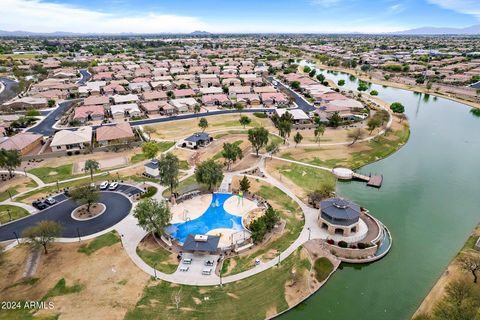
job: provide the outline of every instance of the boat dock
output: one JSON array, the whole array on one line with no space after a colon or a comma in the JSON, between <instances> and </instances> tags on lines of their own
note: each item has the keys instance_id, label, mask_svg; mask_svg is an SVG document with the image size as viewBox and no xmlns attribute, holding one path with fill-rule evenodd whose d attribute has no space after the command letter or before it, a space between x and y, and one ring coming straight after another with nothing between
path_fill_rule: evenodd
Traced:
<instances>
[{"instance_id":1,"label":"boat dock","mask_svg":"<svg viewBox=\"0 0 480 320\"><path fill-rule=\"evenodd\" d=\"M380 188L382 184L383 180L383 175L377 176L379 175L370 175L368 176L356 173L353 173L352 176L353 179L355 179L367 182L367 186L378 188Z\"/></svg>"}]
</instances>

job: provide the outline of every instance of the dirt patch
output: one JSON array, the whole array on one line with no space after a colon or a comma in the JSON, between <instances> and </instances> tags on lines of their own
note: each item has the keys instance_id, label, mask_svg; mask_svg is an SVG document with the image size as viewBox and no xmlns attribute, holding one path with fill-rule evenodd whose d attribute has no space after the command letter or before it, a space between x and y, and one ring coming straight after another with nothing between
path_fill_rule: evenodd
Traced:
<instances>
[{"instance_id":1,"label":"dirt patch","mask_svg":"<svg viewBox=\"0 0 480 320\"><path fill-rule=\"evenodd\" d=\"M26 176L18 174L16 174L15 177L9 180L5 181L1 181L0 186L0 192L3 192L7 190L11 190L14 189L19 193L30 189L33 184L37 185L31 179Z\"/></svg>"},{"instance_id":2,"label":"dirt patch","mask_svg":"<svg viewBox=\"0 0 480 320\"><path fill-rule=\"evenodd\" d=\"M125 156L117 156L115 157L98 159L100 170L102 170L121 167L127 165L128 163L128 158ZM80 173L84 172L85 162L85 161L74 162L73 171L75 173Z\"/></svg>"},{"instance_id":3,"label":"dirt patch","mask_svg":"<svg viewBox=\"0 0 480 320\"><path fill-rule=\"evenodd\" d=\"M269 318L274 316L277 315L278 311L277 312L277 307L275 306L271 306L273 307L268 308L265 315L266 318Z\"/></svg>"},{"instance_id":4,"label":"dirt patch","mask_svg":"<svg viewBox=\"0 0 480 320\"><path fill-rule=\"evenodd\" d=\"M310 287L309 284L310 271L302 269L303 270L291 269L291 275L290 279L285 284L285 299L289 307L290 307L295 305L307 297L313 292Z\"/></svg>"},{"instance_id":5,"label":"dirt patch","mask_svg":"<svg viewBox=\"0 0 480 320\"><path fill-rule=\"evenodd\" d=\"M196 297L192 297L193 300L196 305L200 305L202 303L201 299L200 299Z\"/></svg>"},{"instance_id":6,"label":"dirt patch","mask_svg":"<svg viewBox=\"0 0 480 320\"><path fill-rule=\"evenodd\" d=\"M20 280L24 269L22 265L26 258L25 247L14 248L7 253L7 260L4 267L0 270L0 278L2 298L8 300L39 300L63 277L68 285L79 284L83 287L80 292L62 296L54 297L48 300L55 304L55 310L40 310L36 315L50 315L61 314L61 318L76 319L116 319L123 318L127 310L133 307L139 299L148 280L149 276L139 270L125 253L119 243L99 250L88 256L78 252L79 246L88 242L67 244L53 244L48 254L41 256L36 275L39 279L35 284L16 286L8 289L4 287L13 284ZM128 285L125 285L125 279L128 279Z\"/></svg>"},{"instance_id":7,"label":"dirt patch","mask_svg":"<svg viewBox=\"0 0 480 320\"><path fill-rule=\"evenodd\" d=\"M235 299L239 299L240 298L236 295L232 293L228 293L227 291L227 295Z\"/></svg>"}]
</instances>

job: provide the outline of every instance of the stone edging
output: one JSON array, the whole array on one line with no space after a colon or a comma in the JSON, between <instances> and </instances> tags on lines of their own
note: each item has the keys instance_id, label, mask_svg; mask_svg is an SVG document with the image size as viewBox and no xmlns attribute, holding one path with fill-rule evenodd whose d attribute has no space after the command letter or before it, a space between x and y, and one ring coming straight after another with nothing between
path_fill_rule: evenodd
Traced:
<instances>
[{"instance_id":1,"label":"stone edging","mask_svg":"<svg viewBox=\"0 0 480 320\"><path fill-rule=\"evenodd\" d=\"M86 205L80 206L74 209L71 213L71 218L77 221L86 221L94 219L102 215L106 210L106 205L102 203L95 203L98 205L102 205L103 207L101 212L96 215L95 216L83 219L82 219L75 217L75 212L81 208L85 206Z\"/></svg>"}]
</instances>

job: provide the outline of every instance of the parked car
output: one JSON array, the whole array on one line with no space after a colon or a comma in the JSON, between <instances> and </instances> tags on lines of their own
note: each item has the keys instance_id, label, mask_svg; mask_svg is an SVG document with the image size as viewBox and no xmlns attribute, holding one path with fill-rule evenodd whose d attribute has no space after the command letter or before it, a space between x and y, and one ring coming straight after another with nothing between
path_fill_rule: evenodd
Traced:
<instances>
[{"instance_id":1,"label":"parked car","mask_svg":"<svg viewBox=\"0 0 480 320\"><path fill-rule=\"evenodd\" d=\"M189 269L189 267L187 266L181 266L179 269L179 271L183 272L187 272Z\"/></svg>"},{"instance_id":2,"label":"parked car","mask_svg":"<svg viewBox=\"0 0 480 320\"><path fill-rule=\"evenodd\" d=\"M212 268L205 268L204 270L203 268L202 274L205 275L211 275L212 271Z\"/></svg>"},{"instance_id":3,"label":"parked car","mask_svg":"<svg viewBox=\"0 0 480 320\"><path fill-rule=\"evenodd\" d=\"M48 207L49 206L42 201L37 200L32 202L32 206L39 210L42 210Z\"/></svg>"},{"instance_id":4,"label":"parked car","mask_svg":"<svg viewBox=\"0 0 480 320\"><path fill-rule=\"evenodd\" d=\"M184 258L182 262L184 264L191 264L192 263L192 259L190 258Z\"/></svg>"},{"instance_id":5,"label":"parked car","mask_svg":"<svg viewBox=\"0 0 480 320\"><path fill-rule=\"evenodd\" d=\"M118 182L114 182L110 184L108 189L110 190L114 190L117 189L118 185L119 186Z\"/></svg>"},{"instance_id":6,"label":"parked car","mask_svg":"<svg viewBox=\"0 0 480 320\"><path fill-rule=\"evenodd\" d=\"M96 190L96 184L95 183L91 183L90 186L91 190Z\"/></svg>"},{"instance_id":7,"label":"parked car","mask_svg":"<svg viewBox=\"0 0 480 320\"><path fill-rule=\"evenodd\" d=\"M109 184L109 182L107 181L105 181L101 183L99 187L100 190L106 190L108 188Z\"/></svg>"},{"instance_id":8,"label":"parked car","mask_svg":"<svg viewBox=\"0 0 480 320\"><path fill-rule=\"evenodd\" d=\"M56 202L56 200L52 197L50 197L46 199L45 202L46 204L51 205L55 204Z\"/></svg>"}]
</instances>

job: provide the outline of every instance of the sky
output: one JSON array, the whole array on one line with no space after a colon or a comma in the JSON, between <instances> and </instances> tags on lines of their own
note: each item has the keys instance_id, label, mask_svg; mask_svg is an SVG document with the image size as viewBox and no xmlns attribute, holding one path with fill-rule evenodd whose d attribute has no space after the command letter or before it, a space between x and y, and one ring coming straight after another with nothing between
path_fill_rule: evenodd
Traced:
<instances>
[{"instance_id":1,"label":"sky","mask_svg":"<svg viewBox=\"0 0 480 320\"><path fill-rule=\"evenodd\" d=\"M0 30L13 31L53 32L58 31L89 33L120 33L124 32L141 33L185 33L200 30L216 33L341 33L349 32L380 33L398 31L425 26L444 27L466 27L480 23L480 0L234 0L43 0L1 0Z\"/></svg>"}]
</instances>

